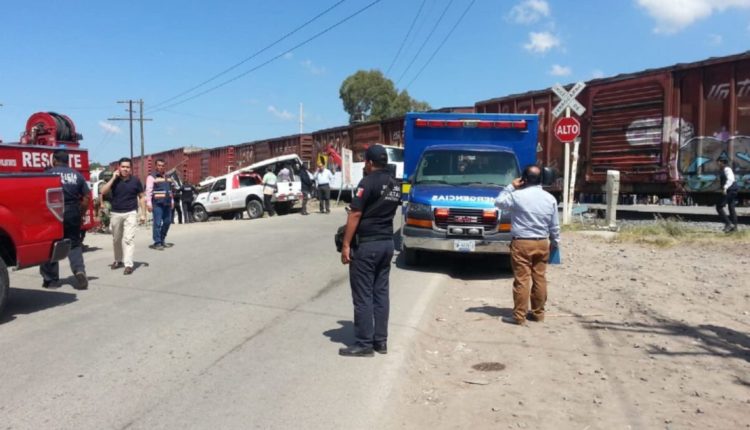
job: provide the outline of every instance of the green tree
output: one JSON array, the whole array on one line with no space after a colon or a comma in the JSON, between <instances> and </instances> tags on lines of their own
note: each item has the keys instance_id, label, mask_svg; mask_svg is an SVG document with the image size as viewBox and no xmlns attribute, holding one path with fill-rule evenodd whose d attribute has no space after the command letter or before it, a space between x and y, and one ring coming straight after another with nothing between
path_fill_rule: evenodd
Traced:
<instances>
[{"instance_id":1,"label":"green tree","mask_svg":"<svg viewBox=\"0 0 750 430\"><path fill-rule=\"evenodd\" d=\"M393 82L387 78L378 70L360 70L345 79L340 88L340 97L343 103L344 110L350 115L350 123L361 121L374 121L402 115L409 111L420 111L429 110L430 106L425 102L417 101L411 98L406 90L398 92Z\"/></svg>"}]
</instances>

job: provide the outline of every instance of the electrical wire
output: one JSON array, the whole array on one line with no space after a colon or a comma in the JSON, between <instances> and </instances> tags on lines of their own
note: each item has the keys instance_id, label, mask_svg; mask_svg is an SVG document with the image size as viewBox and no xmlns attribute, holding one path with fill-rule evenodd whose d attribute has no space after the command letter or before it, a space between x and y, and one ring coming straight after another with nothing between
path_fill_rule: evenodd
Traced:
<instances>
[{"instance_id":1,"label":"electrical wire","mask_svg":"<svg viewBox=\"0 0 750 430\"><path fill-rule=\"evenodd\" d=\"M396 82L397 85L408 71L414 63L432 36L443 19L454 0L450 0L450 1L440 16L425 40L407 67L402 73Z\"/></svg>"},{"instance_id":2,"label":"electrical wire","mask_svg":"<svg viewBox=\"0 0 750 430\"><path fill-rule=\"evenodd\" d=\"M403 48L413 29L425 5L427 0L423 0L418 10L416 15L413 20L408 31L401 44L397 52L387 70L385 75L388 76L397 59L401 53Z\"/></svg>"},{"instance_id":3,"label":"electrical wire","mask_svg":"<svg viewBox=\"0 0 750 430\"><path fill-rule=\"evenodd\" d=\"M454 25L440 44L435 50L432 54L427 61L412 79L403 89L408 89L411 85L420 75L430 63L439 51L447 41L463 19L467 14L474 4L476 0L472 0Z\"/></svg>"},{"instance_id":4,"label":"electrical wire","mask_svg":"<svg viewBox=\"0 0 750 430\"><path fill-rule=\"evenodd\" d=\"M358 15L375 5L383 0L374 0L374 1L350 15L309 38L304 41L260 64L238 75L219 84L192 96L182 100L148 112L158 112L187 102L213 91L239 79L271 63L282 57L288 53L305 45Z\"/></svg>"},{"instance_id":5,"label":"electrical wire","mask_svg":"<svg viewBox=\"0 0 750 430\"><path fill-rule=\"evenodd\" d=\"M157 108L164 105L209 83L226 74L256 57L291 36L329 12L344 3L347 0L341 0L328 8L288 33L283 36L272 43L257 51L250 56L222 71L197 85L170 98L157 103L149 108L149 110Z\"/></svg>"}]
</instances>

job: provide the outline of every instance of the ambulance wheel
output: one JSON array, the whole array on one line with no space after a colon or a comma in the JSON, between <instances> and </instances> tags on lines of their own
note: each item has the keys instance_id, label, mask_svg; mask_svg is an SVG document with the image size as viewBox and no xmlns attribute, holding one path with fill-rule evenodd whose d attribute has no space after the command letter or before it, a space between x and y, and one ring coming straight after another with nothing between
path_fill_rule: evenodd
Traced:
<instances>
[{"instance_id":1,"label":"ambulance wheel","mask_svg":"<svg viewBox=\"0 0 750 430\"><path fill-rule=\"evenodd\" d=\"M415 266L419 265L420 255L417 250L408 248L403 246L404 261L407 266Z\"/></svg>"},{"instance_id":2,"label":"ambulance wheel","mask_svg":"<svg viewBox=\"0 0 750 430\"><path fill-rule=\"evenodd\" d=\"M3 259L0 257L0 315L1 315L8 298L9 294L9 280L7 267Z\"/></svg>"},{"instance_id":3,"label":"ambulance wheel","mask_svg":"<svg viewBox=\"0 0 750 430\"><path fill-rule=\"evenodd\" d=\"M264 210L263 205L260 201L256 200L248 200L246 207L246 211L250 219L254 219L262 217Z\"/></svg>"},{"instance_id":4,"label":"ambulance wheel","mask_svg":"<svg viewBox=\"0 0 750 430\"><path fill-rule=\"evenodd\" d=\"M195 205L193 208L193 215L194 219L198 222L203 222L207 221L209 217L208 214L205 209L202 205Z\"/></svg>"}]
</instances>

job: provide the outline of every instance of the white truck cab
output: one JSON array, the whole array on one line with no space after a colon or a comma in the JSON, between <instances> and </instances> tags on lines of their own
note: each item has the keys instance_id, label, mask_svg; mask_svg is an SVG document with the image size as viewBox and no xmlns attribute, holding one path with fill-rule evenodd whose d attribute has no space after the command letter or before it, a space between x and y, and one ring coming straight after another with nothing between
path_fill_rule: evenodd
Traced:
<instances>
[{"instance_id":1,"label":"white truck cab","mask_svg":"<svg viewBox=\"0 0 750 430\"><path fill-rule=\"evenodd\" d=\"M289 212L297 202L302 201L301 184L298 174L302 161L298 155L290 154L261 161L221 176L204 180L199 184L202 191L198 195L193 205L194 216L197 221L206 221L209 217L218 215L225 219L232 219L239 213L246 211L250 219L258 218L263 215L263 191L262 178L267 168L271 168L276 175L283 167L288 167L292 174L291 181L277 181L277 190L274 195L273 201L277 212L281 214Z\"/></svg>"},{"instance_id":2,"label":"white truck cab","mask_svg":"<svg viewBox=\"0 0 750 430\"><path fill-rule=\"evenodd\" d=\"M239 213L246 210L250 219L258 218L263 215L263 199L262 180L257 174L249 172L232 172L226 175L206 180L200 183L201 192L197 196L193 204L193 213L196 220L201 222L206 221L212 216L220 216L224 219L232 219Z\"/></svg>"}]
</instances>

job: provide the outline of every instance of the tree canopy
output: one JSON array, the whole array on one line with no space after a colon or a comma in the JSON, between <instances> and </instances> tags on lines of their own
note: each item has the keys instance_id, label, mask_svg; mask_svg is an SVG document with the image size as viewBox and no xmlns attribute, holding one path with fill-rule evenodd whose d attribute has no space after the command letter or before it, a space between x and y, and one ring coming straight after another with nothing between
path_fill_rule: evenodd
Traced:
<instances>
[{"instance_id":1,"label":"tree canopy","mask_svg":"<svg viewBox=\"0 0 750 430\"><path fill-rule=\"evenodd\" d=\"M340 88L340 97L343 103L344 110L350 115L350 123L362 121L375 121L402 115L410 111L424 111L432 109L428 103L412 99L406 90L398 91L392 80L385 77L380 70L360 70L345 79Z\"/></svg>"}]
</instances>

